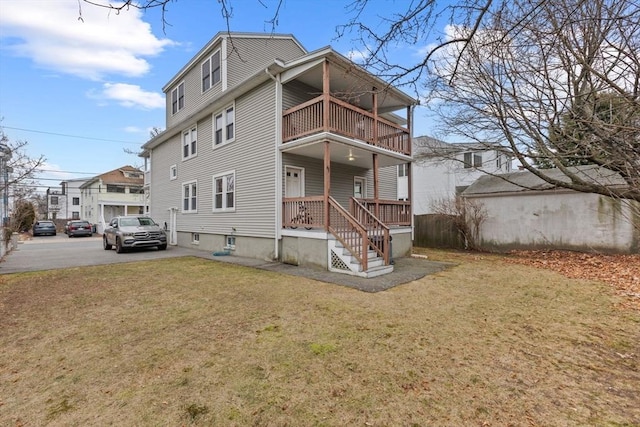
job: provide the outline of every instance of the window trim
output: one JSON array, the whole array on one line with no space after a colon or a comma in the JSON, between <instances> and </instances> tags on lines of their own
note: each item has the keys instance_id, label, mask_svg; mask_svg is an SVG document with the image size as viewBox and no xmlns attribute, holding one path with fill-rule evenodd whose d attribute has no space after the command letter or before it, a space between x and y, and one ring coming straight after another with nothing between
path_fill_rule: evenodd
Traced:
<instances>
[{"instance_id":1,"label":"window trim","mask_svg":"<svg viewBox=\"0 0 640 427\"><path fill-rule=\"evenodd\" d=\"M170 166L169 179L172 180L176 180L178 175L177 172L177 166L178 165L174 164Z\"/></svg>"},{"instance_id":2,"label":"window trim","mask_svg":"<svg viewBox=\"0 0 640 427\"><path fill-rule=\"evenodd\" d=\"M200 237L199 233L195 232L194 232L190 235L192 235L192 244L194 244L198 245L200 242Z\"/></svg>"},{"instance_id":3,"label":"window trim","mask_svg":"<svg viewBox=\"0 0 640 427\"><path fill-rule=\"evenodd\" d=\"M184 109L185 103L185 82L183 81L179 83L171 90L170 95L171 106L172 116ZM174 99L174 93L175 95L175 102ZM182 93L182 96L179 94Z\"/></svg>"},{"instance_id":4,"label":"window trim","mask_svg":"<svg viewBox=\"0 0 640 427\"><path fill-rule=\"evenodd\" d=\"M212 143L213 149L226 145L235 141L236 132L237 128L236 123L236 114L235 101L221 110L215 112L212 116L212 130L213 134ZM232 112L233 118L233 122L231 123L233 135L231 138L227 138L229 127L228 119L230 110ZM221 140L220 144L216 142L218 130L219 132L220 130ZM218 125L217 120L219 117L221 120L221 125L219 130L217 126Z\"/></svg>"},{"instance_id":5,"label":"window trim","mask_svg":"<svg viewBox=\"0 0 640 427\"><path fill-rule=\"evenodd\" d=\"M235 170L233 170L218 174L217 174L212 177L212 194L213 198L212 203L212 212L216 213L219 212L235 212L237 204L237 187L236 174ZM216 205L216 179L223 178L222 206L223 207L217 208ZM226 190L228 183L226 177L232 175L233 177L233 207L227 207L227 197L228 193Z\"/></svg>"},{"instance_id":6,"label":"window trim","mask_svg":"<svg viewBox=\"0 0 640 427\"><path fill-rule=\"evenodd\" d=\"M201 64L200 68L201 74L201 89L202 93L207 92L218 84L222 82L222 58L221 49L219 48L212 52ZM218 55L217 67L215 69L213 65L213 58ZM208 73L206 76L204 72L204 67L208 62ZM215 71L218 71L218 80L214 82ZM205 88L205 79L208 79L208 87Z\"/></svg>"},{"instance_id":7,"label":"window trim","mask_svg":"<svg viewBox=\"0 0 640 427\"><path fill-rule=\"evenodd\" d=\"M181 186L182 190L181 205L181 213L197 213L198 203L198 193L197 195L198 185L197 180L192 180L190 181L183 182ZM193 196L191 194L195 185L195 205L196 205L195 209L191 209ZM190 198L186 199L185 194L185 189L188 185L189 189L189 197ZM185 205L185 199L188 200L189 209L187 210L184 209Z\"/></svg>"},{"instance_id":8,"label":"window trim","mask_svg":"<svg viewBox=\"0 0 640 427\"><path fill-rule=\"evenodd\" d=\"M189 127L181 132L181 156L183 161L188 160L192 158L197 156L197 138L198 140L197 124L193 124L195 125ZM189 142L185 145L185 137L189 138ZM185 147L187 147L188 154L185 157ZM193 139L193 135L195 135L195 139ZM195 152L193 151L195 147Z\"/></svg>"}]
</instances>

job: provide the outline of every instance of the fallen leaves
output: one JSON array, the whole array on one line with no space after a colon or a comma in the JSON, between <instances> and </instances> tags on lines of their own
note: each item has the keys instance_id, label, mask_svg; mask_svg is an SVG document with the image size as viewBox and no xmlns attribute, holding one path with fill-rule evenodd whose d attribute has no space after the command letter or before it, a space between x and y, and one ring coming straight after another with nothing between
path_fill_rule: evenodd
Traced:
<instances>
[{"instance_id":1,"label":"fallen leaves","mask_svg":"<svg viewBox=\"0 0 640 427\"><path fill-rule=\"evenodd\" d=\"M620 296L625 300L621 303L623 307L640 311L640 255L611 255L562 251L511 251L512 257L506 259L508 262L553 270L571 278L575 278L601 281L610 284L614 289L616 294Z\"/></svg>"}]
</instances>

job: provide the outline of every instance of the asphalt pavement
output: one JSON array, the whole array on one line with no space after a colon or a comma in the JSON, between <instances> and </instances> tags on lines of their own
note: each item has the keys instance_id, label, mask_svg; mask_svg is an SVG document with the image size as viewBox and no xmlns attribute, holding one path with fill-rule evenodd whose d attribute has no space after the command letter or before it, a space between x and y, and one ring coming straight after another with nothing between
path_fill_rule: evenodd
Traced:
<instances>
[{"instance_id":1,"label":"asphalt pavement","mask_svg":"<svg viewBox=\"0 0 640 427\"><path fill-rule=\"evenodd\" d=\"M53 236L39 236L19 243L18 248L8 253L0 263L0 275L15 273L111 264L187 256L194 256L218 262L231 263L248 267L302 277L352 288L367 292L377 292L386 290L405 283L420 279L424 276L442 271L454 265L452 264L432 261L422 258L405 257L395 259L394 271L390 274L368 279L350 275L330 272L324 269L295 266L277 262L234 256L214 256L211 252L174 246L169 246L165 251L160 251L155 248L139 249L121 254L116 253L115 250L103 250L102 236L68 238L64 233Z\"/></svg>"}]
</instances>

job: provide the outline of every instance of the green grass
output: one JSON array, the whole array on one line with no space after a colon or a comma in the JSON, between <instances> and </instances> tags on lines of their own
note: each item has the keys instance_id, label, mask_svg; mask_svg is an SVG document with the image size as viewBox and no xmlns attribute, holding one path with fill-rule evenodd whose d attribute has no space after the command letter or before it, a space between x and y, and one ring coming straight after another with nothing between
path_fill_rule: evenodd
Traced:
<instances>
[{"instance_id":1,"label":"green grass","mask_svg":"<svg viewBox=\"0 0 640 427\"><path fill-rule=\"evenodd\" d=\"M504 263L499 256L469 255L450 252L429 252L430 258L456 262L455 268L374 295L312 280L194 258L185 258L0 276L0 425L224 425L307 426L386 425L640 425L640 313L618 310L609 287L601 283L568 279L552 272Z\"/></svg>"}]
</instances>

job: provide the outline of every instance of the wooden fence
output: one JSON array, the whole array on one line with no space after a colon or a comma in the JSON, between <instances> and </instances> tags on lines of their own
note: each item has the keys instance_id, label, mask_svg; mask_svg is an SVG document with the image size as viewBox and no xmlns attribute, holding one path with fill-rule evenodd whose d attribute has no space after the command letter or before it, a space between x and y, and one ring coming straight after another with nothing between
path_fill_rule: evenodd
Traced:
<instances>
[{"instance_id":1,"label":"wooden fence","mask_svg":"<svg viewBox=\"0 0 640 427\"><path fill-rule=\"evenodd\" d=\"M414 245L418 247L442 248L459 249L464 249L464 241L455 224L452 216L435 214L427 214L423 215L414 215Z\"/></svg>"}]
</instances>

